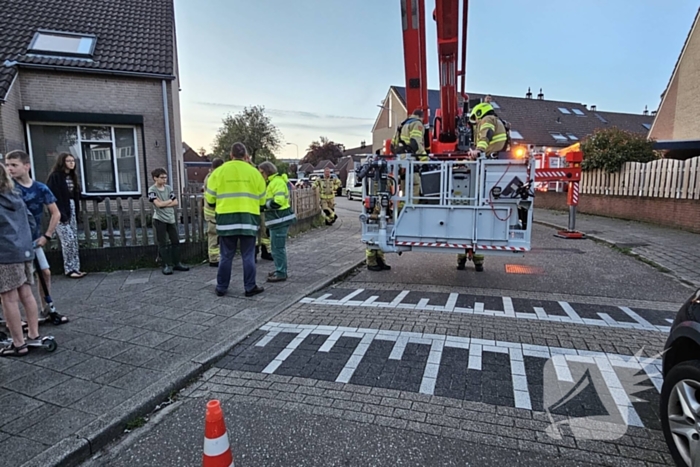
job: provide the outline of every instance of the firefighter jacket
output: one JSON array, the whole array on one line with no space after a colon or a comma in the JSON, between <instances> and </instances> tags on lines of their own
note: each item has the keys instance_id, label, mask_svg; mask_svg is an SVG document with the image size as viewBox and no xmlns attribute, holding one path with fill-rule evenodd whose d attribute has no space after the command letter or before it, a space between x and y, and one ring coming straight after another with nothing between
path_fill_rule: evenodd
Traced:
<instances>
[{"instance_id":1,"label":"firefighter jacket","mask_svg":"<svg viewBox=\"0 0 700 467\"><path fill-rule=\"evenodd\" d=\"M206 222L215 222L215 214L216 216L215 208L211 207L207 202L205 198L203 198L203 210L204 218ZM205 192L208 180L211 173L208 173L205 177L203 184L204 188L203 189Z\"/></svg>"},{"instance_id":2,"label":"firefighter jacket","mask_svg":"<svg viewBox=\"0 0 700 467\"><path fill-rule=\"evenodd\" d=\"M205 201L211 206L215 206L215 212L218 236L256 236L260 222L260 209L265 203L266 184L264 179L258 170L250 164L242 160L233 160L225 163L209 175L205 195Z\"/></svg>"},{"instance_id":3,"label":"firefighter jacket","mask_svg":"<svg viewBox=\"0 0 700 467\"><path fill-rule=\"evenodd\" d=\"M268 229L272 229L289 226L297 219L290 205L290 192L288 186L288 179L286 175L281 175L275 174L268 177L268 183L265 196L264 219L265 225Z\"/></svg>"},{"instance_id":4,"label":"firefighter jacket","mask_svg":"<svg viewBox=\"0 0 700 467\"><path fill-rule=\"evenodd\" d=\"M409 152L415 154L419 160L424 161L428 159L425 149L424 140L424 125L419 117L411 116L401 124L392 140L392 144L396 152ZM413 151L411 144L412 138L417 143L417 150Z\"/></svg>"},{"instance_id":5,"label":"firefighter jacket","mask_svg":"<svg viewBox=\"0 0 700 467\"><path fill-rule=\"evenodd\" d=\"M476 145L477 149L489 154L501 151L505 148L507 137L506 129L502 121L495 114L488 114L479 120L477 128L477 134Z\"/></svg>"},{"instance_id":6,"label":"firefighter jacket","mask_svg":"<svg viewBox=\"0 0 700 467\"><path fill-rule=\"evenodd\" d=\"M342 185L340 179L333 177L327 178L323 177L318 177L314 182L314 186L319 189L320 197L322 199L334 199L337 191Z\"/></svg>"}]
</instances>

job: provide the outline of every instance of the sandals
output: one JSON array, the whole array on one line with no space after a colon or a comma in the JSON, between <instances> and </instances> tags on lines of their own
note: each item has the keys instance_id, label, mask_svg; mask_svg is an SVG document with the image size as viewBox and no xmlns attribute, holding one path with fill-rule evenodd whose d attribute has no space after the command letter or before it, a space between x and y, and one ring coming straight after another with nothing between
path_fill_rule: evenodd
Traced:
<instances>
[{"instance_id":1,"label":"sandals","mask_svg":"<svg viewBox=\"0 0 700 467\"><path fill-rule=\"evenodd\" d=\"M86 273L72 270L65 275L70 278L77 279L83 278L86 274Z\"/></svg>"},{"instance_id":2,"label":"sandals","mask_svg":"<svg viewBox=\"0 0 700 467\"><path fill-rule=\"evenodd\" d=\"M64 324L69 322L69 319L65 316L62 315L57 312L50 312L47 317L47 321L54 325L59 325Z\"/></svg>"},{"instance_id":3,"label":"sandals","mask_svg":"<svg viewBox=\"0 0 700 467\"><path fill-rule=\"evenodd\" d=\"M7 347L0 349L0 357L23 357L29 354L29 350L26 342L24 344L18 347L15 346L14 343L11 344ZM21 351L24 350L24 352Z\"/></svg>"}]
</instances>

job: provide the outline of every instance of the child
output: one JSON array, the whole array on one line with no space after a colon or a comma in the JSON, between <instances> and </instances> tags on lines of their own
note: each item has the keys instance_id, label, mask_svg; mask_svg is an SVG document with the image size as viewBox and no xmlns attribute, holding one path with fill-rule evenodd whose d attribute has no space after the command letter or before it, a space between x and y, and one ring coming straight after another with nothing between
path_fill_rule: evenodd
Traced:
<instances>
[{"instance_id":1,"label":"child","mask_svg":"<svg viewBox=\"0 0 700 467\"><path fill-rule=\"evenodd\" d=\"M155 184L148 189L148 198L154 205L153 225L155 230L156 240L159 250L159 254L163 262L163 274L168 275L173 274L173 270L180 271L189 271L189 268L180 262L179 235L176 223L175 207L178 206L178 200L171 186L167 185L167 172L162 168L156 168L151 174ZM167 245L167 236L170 240L170 246Z\"/></svg>"},{"instance_id":2,"label":"child","mask_svg":"<svg viewBox=\"0 0 700 467\"><path fill-rule=\"evenodd\" d=\"M17 150L7 153L5 157L7 169L14 181L30 213L35 217L35 228L31 235L36 243L35 255L48 290L42 291L39 286L39 294L42 305L42 314L48 317L51 323L57 325L69 322L68 318L56 312L51 312L45 301L45 295L50 295L51 277L49 264L42 248L52 237L60 220L61 215L56 203L56 198L45 184L33 180L30 176L31 165L29 155L23 151ZM46 231L42 236L41 229L44 206L48 209L51 217Z\"/></svg>"}]
</instances>

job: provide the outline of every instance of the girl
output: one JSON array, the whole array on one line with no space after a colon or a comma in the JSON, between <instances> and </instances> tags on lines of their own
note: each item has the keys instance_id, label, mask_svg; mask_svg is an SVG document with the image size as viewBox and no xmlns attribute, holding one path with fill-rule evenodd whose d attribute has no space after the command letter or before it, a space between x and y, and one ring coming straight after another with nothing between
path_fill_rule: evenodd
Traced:
<instances>
[{"instance_id":1,"label":"girl","mask_svg":"<svg viewBox=\"0 0 700 467\"><path fill-rule=\"evenodd\" d=\"M64 262L64 270L66 275L71 278L83 278L86 274L80 271L80 263L78 245L76 214L80 197L80 187L76 170L76 160L74 156L68 153L60 153L47 181L47 185L57 199L56 203L61 215L60 223L57 227L57 233L61 243Z\"/></svg>"}]
</instances>

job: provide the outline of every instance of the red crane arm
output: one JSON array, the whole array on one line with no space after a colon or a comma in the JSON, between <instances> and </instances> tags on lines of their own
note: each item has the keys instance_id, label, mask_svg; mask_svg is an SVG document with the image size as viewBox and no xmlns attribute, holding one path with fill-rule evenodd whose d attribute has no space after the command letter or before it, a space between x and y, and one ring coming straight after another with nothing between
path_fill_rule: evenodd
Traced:
<instances>
[{"instance_id":1,"label":"red crane arm","mask_svg":"<svg viewBox=\"0 0 700 467\"><path fill-rule=\"evenodd\" d=\"M424 123L428 123L428 96L425 27L425 7L424 0L401 0L401 6L406 86L406 104L409 114L420 107L424 112Z\"/></svg>"},{"instance_id":2,"label":"red crane arm","mask_svg":"<svg viewBox=\"0 0 700 467\"><path fill-rule=\"evenodd\" d=\"M438 54L439 64L441 111L442 120L441 131L438 137L438 141L449 143L456 141L455 126L457 114L457 88L456 84L457 78L459 19L459 0L436 0L436 9L434 15L437 27Z\"/></svg>"}]
</instances>

